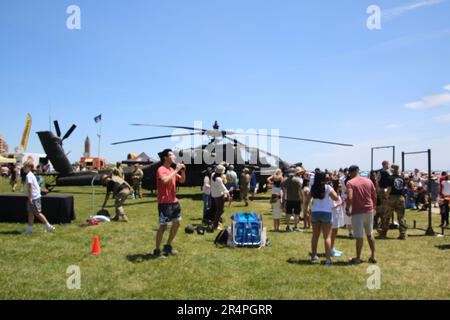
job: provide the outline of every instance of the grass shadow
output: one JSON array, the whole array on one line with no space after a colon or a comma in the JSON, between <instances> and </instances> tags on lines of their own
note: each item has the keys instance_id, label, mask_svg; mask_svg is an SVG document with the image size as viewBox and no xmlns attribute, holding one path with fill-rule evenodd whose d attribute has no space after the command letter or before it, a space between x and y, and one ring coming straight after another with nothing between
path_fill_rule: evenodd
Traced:
<instances>
[{"instance_id":1,"label":"grass shadow","mask_svg":"<svg viewBox=\"0 0 450 320\"><path fill-rule=\"evenodd\" d=\"M150 253L147 254L137 254L129 255L126 257L129 262L134 263L141 263L147 261L153 260L157 260L159 258Z\"/></svg>"},{"instance_id":2,"label":"grass shadow","mask_svg":"<svg viewBox=\"0 0 450 320\"><path fill-rule=\"evenodd\" d=\"M309 259L301 259L289 258L287 261L287 263L291 264L302 265L313 265Z\"/></svg>"},{"instance_id":3,"label":"grass shadow","mask_svg":"<svg viewBox=\"0 0 450 320\"><path fill-rule=\"evenodd\" d=\"M153 204L158 202L155 200L151 200L149 201L143 201L135 203L131 203L129 202L122 205L125 207L136 206L148 204ZM132 199L131 201L133 201Z\"/></svg>"},{"instance_id":4,"label":"grass shadow","mask_svg":"<svg viewBox=\"0 0 450 320\"><path fill-rule=\"evenodd\" d=\"M408 234L408 238L423 237L429 237L428 235L424 234ZM395 240L397 239L392 239Z\"/></svg>"},{"instance_id":5,"label":"grass shadow","mask_svg":"<svg viewBox=\"0 0 450 320\"><path fill-rule=\"evenodd\" d=\"M310 266L317 265L323 266L325 265L325 261L321 261L320 263L314 264L308 259L301 259L289 258L287 261L287 263L291 264L302 265L306 265ZM353 265L346 261L333 261L332 267L333 266L335 266L346 267ZM324 255L319 255L319 257L322 256Z\"/></svg>"},{"instance_id":6,"label":"grass shadow","mask_svg":"<svg viewBox=\"0 0 450 320\"><path fill-rule=\"evenodd\" d=\"M73 191L55 190L54 190L50 192L49 195L53 194L70 195L91 195L92 197L92 190L91 192ZM103 192L100 192L96 191L95 194L96 196L100 195L104 195L107 193Z\"/></svg>"},{"instance_id":7,"label":"grass shadow","mask_svg":"<svg viewBox=\"0 0 450 320\"><path fill-rule=\"evenodd\" d=\"M22 233L18 231L0 231L0 235L21 235Z\"/></svg>"},{"instance_id":8,"label":"grass shadow","mask_svg":"<svg viewBox=\"0 0 450 320\"><path fill-rule=\"evenodd\" d=\"M395 240L399 241L399 239L397 238L388 238L390 237L383 238L379 238L375 237L375 241L391 241ZM409 235L408 236L409 238Z\"/></svg>"},{"instance_id":9,"label":"grass shadow","mask_svg":"<svg viewBox=\"0 0 450 320\"><path fill-rule=\"evenodd\" d=\"M184 199L199 200L203 200L203 194L199 193L195 194L177 194L177 198L180 199Z\"/></svg>"},{"instance_id":10,"label":"grass shadow","mask_svg":"<svg viewBox=\"0 0 450 320\"><path fill-rule=\"evenodd\" d=\"M336 237L336 239L349 240L354 240L354 238L350 238L347 234L347 236L341 235L338 234Z\"/></svg>"},{"instance_id":11,"label":"grass shadow","mask_svg":"<svg viewBox=\"0 0 450 320\"><path fill-rule=\"evenodd\" d=\"M450 244L445 244L443 245L436 245L435 247L439 249L440 250L450 250Z\"/></svg>"}]
</instances>

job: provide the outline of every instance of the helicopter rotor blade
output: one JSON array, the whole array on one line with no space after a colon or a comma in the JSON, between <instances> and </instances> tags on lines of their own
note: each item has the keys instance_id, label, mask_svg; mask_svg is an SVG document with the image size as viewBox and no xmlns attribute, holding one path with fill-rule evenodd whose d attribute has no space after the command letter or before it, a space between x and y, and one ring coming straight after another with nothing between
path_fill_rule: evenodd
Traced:
<instances>
[{"instance_id":1,"label":"helicopter rotor blade","mask_svg":"<svg viewBox=\"0 0 450 320\"><path fill-rule=\"evenodd\" d=\"M236 139L232 138L229 137L225 135L224 137L229 140L233 142L234 144L238 145L247 149L251 152L255 150L258 152L263 153L271 157L274 157L279 158L278 156L270 153L266 151L255 148L253 148L243 143Z\"/></svg>"},{"instance_id":2,"label":"helicopter rotor blade","mask_svg":"<svg viewBox=\"0 0 450 320\"><path fill-rule=\"evenodd\" d=\"M56 120L55 119L54 124L57 136L58 137L60 138L61 136L61 132L59 124L60 123Z\"/></svg>"},{"instance_id":3,"label":"helicopter rotor blade","mask_svg":"<svg viewBox=\"0 0 450 320\"><path fill-rule=\"evenodd\" d=\"M136 139L118 142L112 143L112 145L126 144L129 143L144 141L161 139L175 137L192 136L196 135L200 135L203 133L197 132L193 133L185 134L176 134L160 136L150 137L146 138Z\"/></svg>"},{"instance_id":4,"label":"helicopter rotor blade","mask_svg":"<svg viewBox=\"0 0 450 320\"><path fill-rule=\"evenodd\" d=\"M192 127L178 126L162 125L148 124L131 124L131 126L137 126L152 127L167 128L180 129L193 130L198 131L205 132L208 130L204 129L196 128Z\"/></svg>"},{"instance_id":5,"label":"helicopter rotor blade","mask_svg":"<svg viewBox=\"0 0 450 320\"><path fill-rule=\"evenodd\" d=\"M266 134L250 133L233 133L233 135L244 135L261 136L277 138L288 139L293 140L310 142L335 145L350 147L354 147L352 146L354 145L335 142L334 142L319 140L302 138L285 136L275 136Z\"/></svg>"},{"instance_id":6,"label":"helicopter rotor blade","mask_svg":"<svg viewBox=\"0 0 450 320\"><path fill-rule=\"evenodd\" d=\"M77 127L76 125L72 125L70 129L68 131L64 136L62 139L62 141L63 141L70 137L70 136Z\"/></svg>"}]
</instances>

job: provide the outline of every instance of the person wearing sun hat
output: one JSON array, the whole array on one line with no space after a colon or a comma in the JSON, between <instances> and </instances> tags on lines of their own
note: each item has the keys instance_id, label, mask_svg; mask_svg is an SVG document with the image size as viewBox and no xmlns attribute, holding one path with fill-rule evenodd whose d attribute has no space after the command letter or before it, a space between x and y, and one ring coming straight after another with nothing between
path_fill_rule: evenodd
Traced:
<instances>
[{"instance_id":1,"label":"person wearing sun hat","mask_svg":"<svg viewBox=\"0 0 450 320\"><path fill-rule=\"evenodd\" d=\"M294 231L299 231L298 227L297 227L301 210L302 188L302 183L300 179L295 176L296 172L295 168L290 168L288 172L288 178L282 182L281 186L286 200L286 207L285 205L286 213L286 231L289 232L291 231L290 226L290 220L294 214L295 224Z\"/></svg>"},{"instance_id":2,"label":"person wearing sun hat","mask_svg":"<svg viewBox=\"0 0 450 320\"><path fill-rule=\"evenodd\" d=\"M431 177L431 187L430 191L431 195L431 206L432 204L434 208L438 208L437 204L439 195L439 189L440 185L439 184L439 180L437 176L433 173L433 174Z\"/></svg>"},{"instance_id":3,"label":"person wearing sun hat","mask_svg":"<svg viewBox=\"0 0 450 320\"><path fill-rule=\"evenodd\" d=\"M225 167L222 165L218 165L215 170L215 172L211 177L211 194L212 198L215 203L215 207L216 209L214 217L213 226L216 230L219 226L219 222L221 217L224 212L224 205L229 196L229 192L226 187L223 181L223 177L225 172Z\"/></svg>"},{"instance_id":4,"label":"person wearing sun hat","mask_svg":"<svg viewBox=\"0 0 450 320\"><path fill-rule=\"evenodd\" d=\"M226 174L226 178L227 182L226 187L228 190L230 194L229 201L229 206L231 206L234 194L234 193L238 188L238 184L239 180L236 172L235 171L234 165L230 164L227 169Z\"/></svg>"}]
</instances>

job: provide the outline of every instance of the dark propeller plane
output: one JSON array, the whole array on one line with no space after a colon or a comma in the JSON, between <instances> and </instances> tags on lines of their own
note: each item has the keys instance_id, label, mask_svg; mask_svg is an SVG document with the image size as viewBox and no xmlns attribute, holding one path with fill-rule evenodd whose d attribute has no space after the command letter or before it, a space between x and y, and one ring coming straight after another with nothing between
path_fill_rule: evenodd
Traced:
<instances>
[{"instance_id":1,"label":"dark propeller plane","mask_svg":"<svg viewBox=\"0 0 450 320\"><path fill-rule=\"evenodd\" d=\"M63 141L70 137L77 125L73 125L61 139L61 130L58 121L54 121L56 135L50 131L37 132L37 133L48 159L52 164L56 172L45 173L46 176L54 176L56 180L54 185L47 185L47 189L51 190L56 186L81 186L90 185L93 183L98 185L100 182L100 176L103 174L109 174L112 172L107 170L98 172L89 171L83 172L75 172L63 149Z\"/></svg>"},{"instance_id":2,"label":"dark propeller plane","mask_svg":"<svg viewBox=\"0 0 450 320\"><path fill-rule=\"evenodd\" d=\"M37 132L39 138L49 161L51 162L55 170L54 172L46 173L41 175L55 177L55 182L47 184L47 189L52 190L57 186L81 186L100 185L101 181L101 176L105 174L110 175L112 171L110 170L75 172L63 148L63 141L69 138L76 128L74 124L62 138L61 130L58 121L54 121L56 135L50 131ZM132 165L136 163L142 165L145 173L143 184L146 189L154 189L152 180L156 175L156 169L151 169L153 162L149 161L141 161L137 159L135 160L127 160L122 162L128 166L125 169L125 179L131 183L131 178L133 170Z\"/></svg>"}]
</instances>

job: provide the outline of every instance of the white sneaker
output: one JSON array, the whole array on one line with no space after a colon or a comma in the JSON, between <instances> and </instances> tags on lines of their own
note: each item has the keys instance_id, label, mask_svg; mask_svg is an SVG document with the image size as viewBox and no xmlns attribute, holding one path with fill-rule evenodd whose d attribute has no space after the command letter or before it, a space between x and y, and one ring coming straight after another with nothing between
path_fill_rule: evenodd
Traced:
<instances>
[{"instance_id":1,"label":"white sneaker","mask_svg":"<svg viewBox=\"0 0 450 320\"><path fill-rule=\"evenodd\" d=\"M54 232L56 228L54 226L50 225L46 227L45 226L45 231L50 233Z\"/></svg>"},{"instance_id":2,"label":"white sneaker","mask_svg":"<svg viewBox=\"0 0 450 320\"><path fill-rule=\"evenodd\" d=\"M34 232L31 230L27 230L22 233L22 234L26 235L30 235Z\"/></svg>"}]
</instances>

